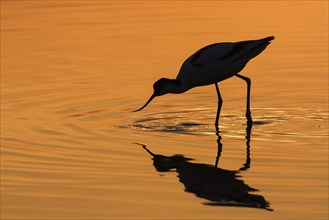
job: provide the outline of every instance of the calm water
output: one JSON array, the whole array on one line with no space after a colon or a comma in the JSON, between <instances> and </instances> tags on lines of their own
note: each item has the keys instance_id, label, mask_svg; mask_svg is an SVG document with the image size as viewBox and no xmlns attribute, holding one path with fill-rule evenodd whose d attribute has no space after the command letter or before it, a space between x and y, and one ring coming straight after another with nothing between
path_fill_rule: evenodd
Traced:
<instances>
[{"instance_id":1,"label":"calm water","mask_svg":"<svg viewBox=\"0 0 329 220\"><path fill-rule=\"evenodd\" d=\"M328 1L191 1L166 2L104 1L1 1L1 219L328 219ZM260 56L251 61L242 73L252 78L252 113L255 123L252 128L246 127L244 115L246 89L243 81L235 77L219 84L224 101L219 135L214 128L217 100L215 86L199 87L180 95L169 95L157 98L143 111L134 114L130 111L140 107L151 95L153 82L161 77L174 78L185 58L201 47L214 42L255 39L275 35L276 39Z\"/></svg>"}]
</instances>

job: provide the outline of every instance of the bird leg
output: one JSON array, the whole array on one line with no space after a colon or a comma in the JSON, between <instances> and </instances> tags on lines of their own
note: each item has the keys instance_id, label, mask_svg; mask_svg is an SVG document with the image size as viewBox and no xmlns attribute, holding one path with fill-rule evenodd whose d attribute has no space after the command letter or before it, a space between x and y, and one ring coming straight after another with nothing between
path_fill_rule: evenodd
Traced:
<instances>
[{"instance_id":1,"label":"bird leg","mask_svg":"<svg viewBox=\"0 0 329 220\"><path fill-rule=\"evenodd\" d=\"M218 99L218 106L216 118L215 125L217 133L219 130L218 125L220 113L223 101L222 102L222 98L219 90L218 85L219 84L215 83Z\"/></svg>"},{"instance_id":2,"label":"bird leg","mask_svg":"<svg viewBox=\"0 0 329 220\"><path fill-rule=\"evenodd\" d=\"M250 92L251 82L250 78L243 76L239 74L234 74L238 77L244 80L247 84L247 96L246 113L247 123L250 124L252 124L253 121L252 120L250 108Z\"/></svg>"}]
</instances>

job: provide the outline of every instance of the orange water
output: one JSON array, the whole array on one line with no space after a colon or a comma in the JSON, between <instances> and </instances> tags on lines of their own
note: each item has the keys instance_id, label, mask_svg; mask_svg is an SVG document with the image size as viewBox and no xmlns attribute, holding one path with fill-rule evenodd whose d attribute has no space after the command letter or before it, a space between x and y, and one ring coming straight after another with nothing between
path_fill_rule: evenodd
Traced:
<instances>
[{"instance_id":1,"label":"orange water","mask_svg":"<svg viewBox=\"0 0 329 220\"><path fill-rule=\"evenodd\" d=\"M1 1L1 219L328 219L328 1L160 1ZM169 95L157 98L142 112L130 113L144 104L151 94L153 82L161 77L174 78L185 58L201 47L214 42L254 39L275 35L276 39L260 56L251 61L241 73L252 78L252 113L254 121L250 137L250 168L240 172L236 179L259 191L249 193L262 196L270 204L268 209L231 205L208 206L209 199L188 191L183 175L202 175L215 164L218 144L213 124L215 119L217 98L214 86L198 87L180 95ZM239 170L248 158L244 112L246 90L244 82L236 77L220 83L221 92L224 100L220 129L222 149L217 168L227 172ZM151 152L167 157L178 154L191 159L184 167L198 167L199 171L179 168L166 172L158 172L152 164L152 156L138 144L144 144ZM208 181L206 190L213 186L215 191L224 186L215 179L204 177L200 181Z\"/></svg>"}]
</instances>

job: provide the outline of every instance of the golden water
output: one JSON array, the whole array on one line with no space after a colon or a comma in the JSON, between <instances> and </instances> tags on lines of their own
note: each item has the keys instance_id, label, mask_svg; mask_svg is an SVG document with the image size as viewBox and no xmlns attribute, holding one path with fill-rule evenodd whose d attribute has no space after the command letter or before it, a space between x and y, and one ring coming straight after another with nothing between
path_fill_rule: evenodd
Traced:
<instances>
[{"instance_id":1,"label":"golden water","mask_svg":"<svg viewBox=\"0 0 329 220\"><path fill-rule=\"evenodd\" d=\"M328 1L322 1L129 1L1 1L1 219L328 219ZM169 95L157 98L142 112L130 113L144 104L151 94L153 82L161 77L174 78L185 58L198 49L210 43L263 38L271 35L277 36L272 44L240 73L252 78L252 113L254 121L249 140L244 115L246 88L244 82L235 77L220 83L223 103L219 141L213 125L215 118L217 103L215 86L199 87L180 95ZM207 186L203 190L214 192L219 190L230 191L233 187L205 174L231 173L240 169L250 158L250 168L245 167L236 177L224 181L241 182L259 191L249 192L248 196L259 195L270 203L267 209L239 206L223 201L221 205L206 205L211 199L187 189L190 175ZM158 172L152 164L152 157L142 146L168 160L177 153L192 159L170 172ZM220 143L222 147L217 169L214 167Z\"/></svg>"}]
</instances>

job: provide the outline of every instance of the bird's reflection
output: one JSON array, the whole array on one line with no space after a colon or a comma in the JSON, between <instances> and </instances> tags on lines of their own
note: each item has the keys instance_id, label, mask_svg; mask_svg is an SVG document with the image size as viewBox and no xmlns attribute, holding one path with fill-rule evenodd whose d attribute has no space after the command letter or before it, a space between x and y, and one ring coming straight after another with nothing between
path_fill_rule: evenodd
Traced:
<instances>
[{"instance_id":1,"label":"bird's reflection","mask_svg":"<svg viewBox=\"0 0 329 220\"><path fill-rule=\"evenodd\" d=\"M175 169L178 174L179 179L182 184L184 184L186 192L194 193L195 195L208 201L202 204L214 206L234 206L260 208L272 211L269 204L263 196L251 193L259 190L251 187L244 183L239 174L242 171L247 170L250 166L251 161L250 156L250 134L252 125L248 125L246 131L246 161L239 170L227 170L219 168L218 165L222 149L221 138L217 129L217 135L218 151L215 162L215 166L209 164L195 163L192 162L193 158L188 158L182 155L178 155L168 156L156 154L151 151L144 144L139 144L152 156L153 164L158 172L168 172Z\"/></svg>"}]
</instances>

